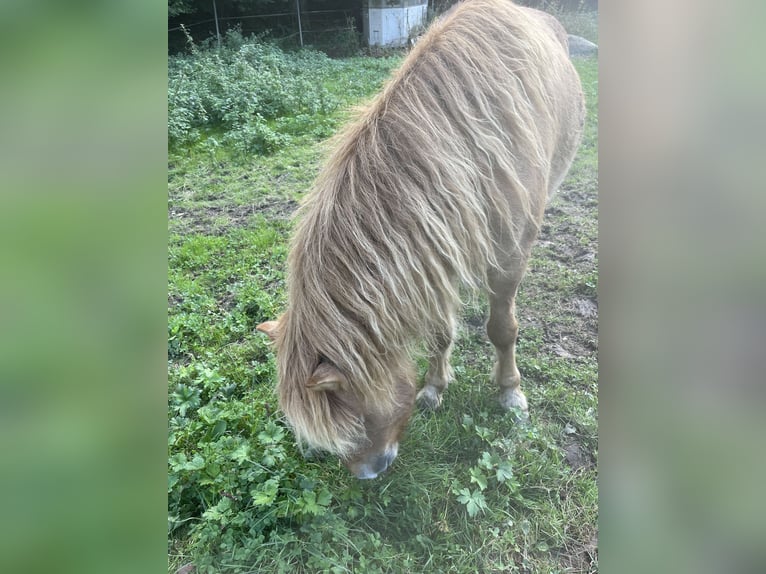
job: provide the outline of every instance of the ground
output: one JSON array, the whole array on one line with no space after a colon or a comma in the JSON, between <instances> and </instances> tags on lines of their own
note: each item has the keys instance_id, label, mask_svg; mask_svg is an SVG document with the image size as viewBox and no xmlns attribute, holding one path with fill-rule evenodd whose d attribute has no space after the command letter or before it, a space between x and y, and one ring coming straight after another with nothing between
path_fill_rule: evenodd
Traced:
<instances>
[{"instance_id":1,"label":"ground","mask_svg":"<svg viewBox=\"0 0 766 574\"><path fill-rule=\"evenodd\" d=\"M334 459L305 461L300 455L276 407L272 350L253 326L283 311L285 256L295 208L318 171L326 144L311 137L298 138L271 155L235 160L219 152L175 151L169 161L169 571L193 563L199 572L313 572L597 572L597 361L598 357L597 240L597 61L592 58L575 61L589 101L585 139L571 172L550 205L516 303L520 329L518 361L532 416L526 425L500 410L490 378L493 351L485 333L486 303L481 297L466 304L452 363L456 375L438 412L414 414L392 470L378 480L359 483Z\"/></svg>"}]
</instances>

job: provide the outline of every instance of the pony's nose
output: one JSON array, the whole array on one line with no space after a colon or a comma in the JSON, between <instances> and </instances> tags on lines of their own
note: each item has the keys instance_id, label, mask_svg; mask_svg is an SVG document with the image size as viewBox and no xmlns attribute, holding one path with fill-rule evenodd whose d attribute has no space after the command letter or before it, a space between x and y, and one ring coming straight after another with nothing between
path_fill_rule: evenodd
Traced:
<instances>
[{"instance_id":1,"label":"pony's nose","mask_svg":"<svg viewBox=\"0 0 766 574\"><path fill-rule=\"evenodd\" d=\"M375 457L371 463L362 465L358 470L356 474L358 479L373 479L387 470L397 456L398 448L398 443L396 443L391 447L390 447L382 454Z\"/></svg>"}]
</instances>

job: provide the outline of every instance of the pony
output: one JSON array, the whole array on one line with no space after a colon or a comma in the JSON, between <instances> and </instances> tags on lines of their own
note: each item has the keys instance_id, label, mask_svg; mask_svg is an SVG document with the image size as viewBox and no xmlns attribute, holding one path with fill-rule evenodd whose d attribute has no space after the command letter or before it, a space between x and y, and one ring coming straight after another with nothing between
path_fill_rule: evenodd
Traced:
<instances>
[{"instance_id":1,"label":"pony","mask_svg":"<svg viewBox=\"0 0 766 574\"><path fill-rule=\"evenodd\" d=\"M564 179L579 145L586 112L579 76L569 60L566 32L552 16L502 0L466 0L433 24L419 40L385 87L334 140L332 152L301 207L288 257L287 309L279 319L256 326L272 339L276 354L279 405L300 443L338 455L357 478L370 480L386 470L397 456L399 439L416 401L423 409L437 409L452 375L449 362L462 286L488 292L490 311L485 330L497 353L493 374L501 406L525 414L528 408L514 357L518 326L515 316L515 297L548 200ZM417 349L426 349L430 360L422 388L417 394L413 355Z\"/></svg>"}]
</instances>

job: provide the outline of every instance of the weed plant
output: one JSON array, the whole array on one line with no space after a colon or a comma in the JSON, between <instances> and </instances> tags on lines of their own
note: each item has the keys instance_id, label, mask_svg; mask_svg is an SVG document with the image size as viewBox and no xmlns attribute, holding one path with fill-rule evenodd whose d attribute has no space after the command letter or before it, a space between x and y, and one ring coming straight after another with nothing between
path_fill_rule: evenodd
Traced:
<instances>
[{"instance_id":1,"label":"weed plant","mask_svg":"<svg viewBox=\"0 0 766 574\"><path fill-rule=\"evenodd\" d=\"M168 136L171 152L198 145L206 149L224 148L241 157L271 153L288 145L295 136L310 136L317 140L325 139L337 129L340 117L336 112L370 93L370 77L383 78L398 59L390 58L377 60L365 59L333 60L324 53L313 49L285 52L262 36L243 37L237 30L229 30L220 48L208 42L198 47L189 35L189 54L169 57L168 72Z\"/></svg>"}]
</instances>

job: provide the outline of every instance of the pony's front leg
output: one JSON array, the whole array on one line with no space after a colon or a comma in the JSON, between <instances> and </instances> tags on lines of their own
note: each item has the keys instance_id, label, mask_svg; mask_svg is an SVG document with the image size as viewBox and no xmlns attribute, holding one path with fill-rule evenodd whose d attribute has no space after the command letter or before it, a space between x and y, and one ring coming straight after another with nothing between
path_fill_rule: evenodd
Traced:
<instances>
[{"instance_id":1,"label":"pony's front leg","mask_svg":"<svg viewBox=\"0 0 766 574\"><path fill-rule=\"evenodd\" d=\"M424 386L417 395L416 399L419 406L426 410L435 410L440 406L443 392L447 387L452 377L452 370L450 364L450 358L454 336L455 325L454 318L451 318L449 328L435 338L429 361L429 366L424 379Z\"/></svg>"}]
</instances>

